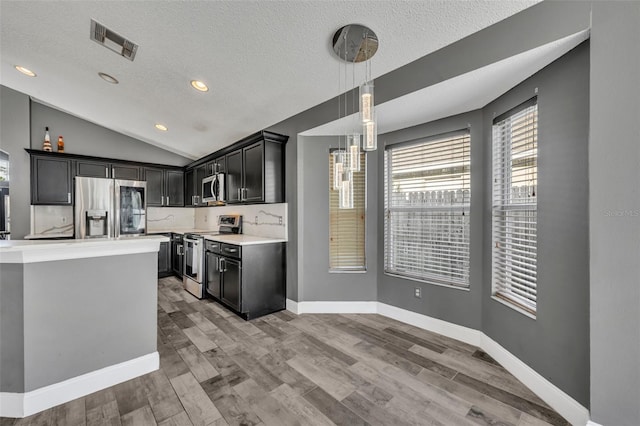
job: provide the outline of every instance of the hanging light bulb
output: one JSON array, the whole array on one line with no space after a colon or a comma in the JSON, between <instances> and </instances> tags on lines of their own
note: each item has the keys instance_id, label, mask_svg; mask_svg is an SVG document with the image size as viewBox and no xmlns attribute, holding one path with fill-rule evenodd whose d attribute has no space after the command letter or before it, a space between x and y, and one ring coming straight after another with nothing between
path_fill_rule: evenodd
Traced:
<instances>
[{"instance_id":1,"label":"hanging light bulb","mask_svg":"<svg viewBox=\"0 0 640 426\"><path fill-rule=\"evenodd\" d=\"M342 187L342 180L344 171L345 155L345 151L334 151L332 155L333 155L334 164L333 183L333 190L340 190Z\"/></svg>"},{"instance_id":2,"label":"hanging light bulb","mask_svg":"<svg viewBox=\"0 0 640 426\"><path fill-rule=\"evenodd\" d=\"M360 99L360 114L362 123L373 121L374 111L374 86L373 81L368 81L363 84L359 87Z\"/></svg>"},{"instance_id":3,"label":"hanging light bulb","mask_svg":"<svg viewBox=\"0 0 640 426\"><path fill-rule=\"evenodd\" d=\"M348 135L347 140L347 149L349 160L349 171L356 172L360 172L360 134L355 133Z\"/></svg>"},{"instance_id":4,"label":"hanging light bulb","mask_svg":"<svg viewBox=\"0 0 640 426\"><path fill-rule=\"evenodd\" d=\"M350 172L344 172L343 174L340 191L339 192L339 209L354 209L353 188L353 180Z\"/></svg>"},{"instance_id":5,"label":"hanging light bulb","mask_svg":"<svg viewBox=\"0 0 640 426\"><path fill-rule=\"evenodd\" d=\"M375 120L363 124L363 151L373 151L377 149L377 126Z\"/></svg>"}]
</instances>

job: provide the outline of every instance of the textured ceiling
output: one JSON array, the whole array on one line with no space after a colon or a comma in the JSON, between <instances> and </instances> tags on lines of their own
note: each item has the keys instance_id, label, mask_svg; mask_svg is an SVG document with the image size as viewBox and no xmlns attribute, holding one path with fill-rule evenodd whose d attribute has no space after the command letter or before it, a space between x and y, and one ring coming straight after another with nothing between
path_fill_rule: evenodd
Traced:
<instances>
[{"instance_id":1,"label":"textured ceiling","mask_svg":"<svg viewBox=\"0 0 640 426\"><path fill-rule=\"evenodd\" d=\"M2 1L0 5L0 83L84 119L189 157L197 158L336 96L338 92L339 62L330 48L331 37L338 28L349 23L362 23L374 29L380 41L380 47L372 62L373 76L379 76L460 39L534 4L538 0L506 1L277 1ZM133 63L89 40L90 19L96 20L140 46ZM203 80L211 87L208 93L195 92L188 83L193 79ZM13 69L17 63L38 73L38 78L27 78ZM98 77L97 72L105 72L119 79L120 85L109 85ZM169 131L163 134L154 128L155 123L167 124Z\"/></svg>"}]
</instances>

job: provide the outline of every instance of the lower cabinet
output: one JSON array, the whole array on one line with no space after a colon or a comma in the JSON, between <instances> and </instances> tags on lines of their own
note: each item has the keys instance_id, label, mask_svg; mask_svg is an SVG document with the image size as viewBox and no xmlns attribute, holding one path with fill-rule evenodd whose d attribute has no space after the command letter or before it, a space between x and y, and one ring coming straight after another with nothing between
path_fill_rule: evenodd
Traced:
<instances>
[{"instance_id":1,"label":"lower cabinet","mask_svg":"<svg viewBox=\"0 0 640 426\"><path fill-rule=\"evenodd\" d=\"M170 241L168 242L160 242L160 248L158 254L158 277L164 277L168 276L172 274L171 259L171 245ZM171 234L170 234L161 234L170 238Z\"/></svg>"},{"instance_id":2,"label":"lower cabinet","mask_svg":"<svg viewBox=\"0 0 640 426\"><path fill-rule=\"evenodd\" d=\"M286 304L285 261L286 243L277 243L246 245L241 246L205 240L206 254L206 275L205 288L206 294L214 298L247 320L255 318L285 309Z\"/></svg>"}]
</instances>

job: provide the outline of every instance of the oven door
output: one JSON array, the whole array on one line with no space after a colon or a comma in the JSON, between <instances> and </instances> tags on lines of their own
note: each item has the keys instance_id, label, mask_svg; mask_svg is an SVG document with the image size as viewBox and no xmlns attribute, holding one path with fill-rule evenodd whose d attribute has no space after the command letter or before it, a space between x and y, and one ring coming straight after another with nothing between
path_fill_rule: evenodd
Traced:
<instances>
[{"instance_id":1,"label":"oven door","mask_svg":"<svg viewBox=\"0 0 640 426\"><path fill-rule=\"evenodd\" d=\"M115 237L130 236L137 236L146 234L146 182L140 181L115 180Z\"/></svg>"},{"instance_id":2,"label":"oven door","mask_svg":"<svg viewBox=\"0 0 640 426\"><path fill-rule=\"evenodd\" d=\"M199 239L195 239L184 237L184 268L183 279L189 279L198 283L202 283L202 241Z\"/></svg>"}]
</instances>

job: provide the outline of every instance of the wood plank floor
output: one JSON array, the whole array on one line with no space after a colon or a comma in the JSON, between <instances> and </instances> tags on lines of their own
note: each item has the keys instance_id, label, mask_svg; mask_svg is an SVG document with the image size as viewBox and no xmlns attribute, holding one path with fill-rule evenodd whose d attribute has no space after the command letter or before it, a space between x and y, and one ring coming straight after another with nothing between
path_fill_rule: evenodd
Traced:
<instances>
[{"instance_id":1,"label":"wood plank floor","mask_svg":"<svg viewBox=\"0 0 640 426\"><path fill-rule=\"evenodd\" d=\"M504 425L525 426L569 424L565 420L487 355L475 347L378 315L295 315L285 311L247 322L210 300L199 301L184 291L176 278L159 279L158 340L161 368L157 371L23 419L0 418L0 426L37 425L419 425Z\"/></svg>"}]
</instances>

